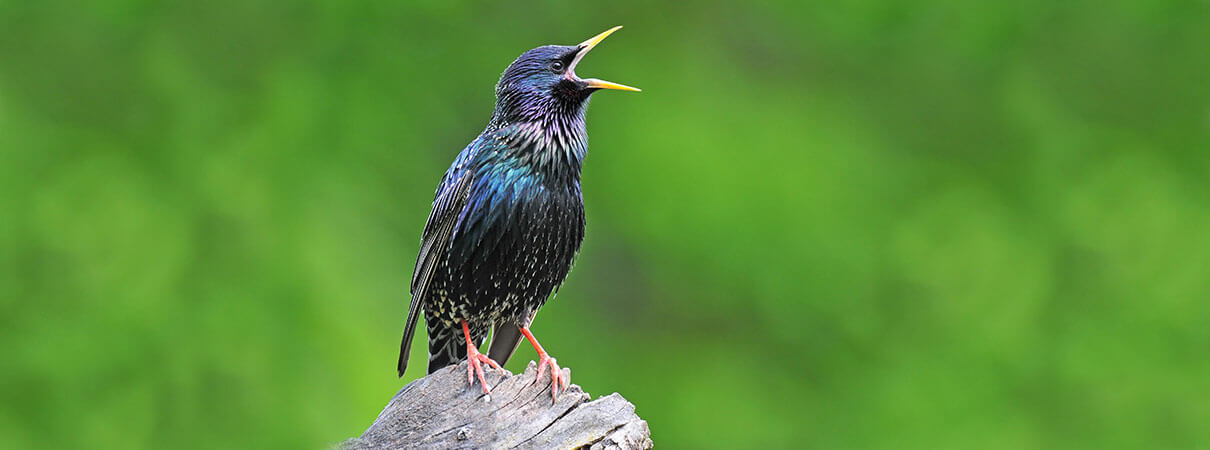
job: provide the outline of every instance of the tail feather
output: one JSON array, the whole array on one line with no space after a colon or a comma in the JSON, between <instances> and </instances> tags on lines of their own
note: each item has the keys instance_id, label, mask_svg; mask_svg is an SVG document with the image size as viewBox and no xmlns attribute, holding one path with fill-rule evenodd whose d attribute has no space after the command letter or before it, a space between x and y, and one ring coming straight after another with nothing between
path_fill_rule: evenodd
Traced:
<instances>
[{"instance_id":1,"label":"tail feather","mask_svg":"<svg viewBox=\"0 0 1210 450\"><path fill-rule=\"evenodd\" d=\"M519 327L529 327L532 323L537 313L537 309L529 311L524 317L520 324L508 319L503 320L495 326L492 336L492 340L488 355L492 359L503 367L515 352L523 335Z\"/></svg>"},{"instance_id":2,"label":"tail feather","mask_svg":"<svg viewBox=\"0 0 1210 450\"><path fill-rule=\"evenodd\" d=\"M496 325L492 334L491 345L487 355L493 360L503 367L515 352L520 342L522 335L518 326L511 321L505 321Z\"/></svg>"}]
</instances>

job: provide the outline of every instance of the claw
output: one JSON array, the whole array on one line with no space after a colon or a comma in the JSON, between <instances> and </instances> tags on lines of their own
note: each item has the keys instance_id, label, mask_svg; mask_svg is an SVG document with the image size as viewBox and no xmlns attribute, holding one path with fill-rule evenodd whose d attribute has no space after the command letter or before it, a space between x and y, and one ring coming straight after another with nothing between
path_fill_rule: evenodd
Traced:
<instances>
[{"instance_id":1,"label":"claw","mask_svg":"<svg viewBox=\"0 0 1210 450\"><path fill-rule=\"evenodd\" d=\"M539 370L537 377L535 379L535 384L537 384L544 374L548 365L551 369L551 384L552 404L553 404L560 389L565 391L569 384L569 377L564 375L555 358L543 353L540 357L540 361L538 362Z\"/></svg>"},{"instance_id":2,"label":"claw","mask_svg":"<svg viewBox=\"0 0 1210 450\"><path fill-rule=\"evenodd\" d=\"M560 388L565 391L569 385L569 376L565 376L554 358L550 356L540 345L527 328L521 327L521 331L534 347L539 356L538 367L538 372L534 382L536 384L542 379L548 366L551 368L551 383L552 405L556 401L558 392Z\"/></svg>"},{"instance_id":3,"label":"claw","mask_svg":"<svg viewBox=\"0 0 1210 450\"><path fill-rule=\"evenodd\" d=\"M485 394L489 394L489 390L487 387L484 373L485 369L480 364L485 363L491 367L497 369L501 369L501 367L487 356L480 353L472 347L468 349L468 383L472 386L475 384L474 379L477 377Z\"/></svg>"},{"instance_id":4,"label":"claw","mask_svg":"<svg viewBox=\"0 0 1210 450\"><path fill-rule=\"evenodd\" d=\"M496 362L489 357L479 352L470 339L467 322L463 320L462 325L467 346L468 374L468 384L473 387L475 383L475 378L477 377L485 395L489 395L489 390L487 386L484 374L484 369L481 364L486 363L491 367L497 369L502 369Z\"/></svg>"}]
</instances>

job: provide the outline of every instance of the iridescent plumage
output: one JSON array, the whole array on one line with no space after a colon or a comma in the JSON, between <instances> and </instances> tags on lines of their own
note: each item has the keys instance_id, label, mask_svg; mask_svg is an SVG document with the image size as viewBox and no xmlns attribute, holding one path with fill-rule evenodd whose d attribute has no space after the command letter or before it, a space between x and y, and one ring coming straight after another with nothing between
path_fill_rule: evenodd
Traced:
<instances>
[{"instance_id":1,"label":"iridescent plumage","mask_svg":"<svg viewBox=\"0 0 1210 450\"><path fill-rule=\"evenodd\" d=\"M403 375L418 313L424 311L429 337L429 373L466 358L469 352L483 362L475 347L483 344L490 329L495 328L489 357L502 364L510 357L537 311L566 278L585 233L585 215L580 186L581 167L588 147L584 113L591 94L601 88L637 90L599 80L578 78L573 71L580 58L615 28L576 46L542 46L524 53L506 69L496 87L497 105L486 129L458 155L440 182L424 233L411 287L412 297L398 364L399 376ZM553 360L531 339L544 361L557 370ZM463 336L463 321L469 335Z\"/></svg>"}]
</instances>

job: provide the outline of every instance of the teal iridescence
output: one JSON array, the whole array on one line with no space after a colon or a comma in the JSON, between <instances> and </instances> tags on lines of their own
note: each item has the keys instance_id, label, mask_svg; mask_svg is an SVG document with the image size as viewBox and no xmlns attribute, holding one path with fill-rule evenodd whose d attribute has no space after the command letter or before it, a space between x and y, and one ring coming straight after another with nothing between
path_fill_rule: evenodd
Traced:
<instances>
[{"instance_id":1,"label":"teal iridescence","mask_svg":"<svg viewBox=\"0 0 1210 450\"><path fill-rule=\"evenodd\" d=\"M429 334L429 373L465 358L467 352L460 322L467 320L471 340L480 346L494 326L498 331L526 325L567 276L584 237L585 219L579 176L587 150L585 111L590 94L596 90L577 78L554 69L569 66L580 46L544 46L526 52L507 68L496 87L497 105L485 130L456 157L439 184L422 241L412 285L413 300L399 360L400 375L405 370L409 343L418 310L423 310ZM493 355L504 364L516 342L503 355Z\"/></svg>"}]
</instances>

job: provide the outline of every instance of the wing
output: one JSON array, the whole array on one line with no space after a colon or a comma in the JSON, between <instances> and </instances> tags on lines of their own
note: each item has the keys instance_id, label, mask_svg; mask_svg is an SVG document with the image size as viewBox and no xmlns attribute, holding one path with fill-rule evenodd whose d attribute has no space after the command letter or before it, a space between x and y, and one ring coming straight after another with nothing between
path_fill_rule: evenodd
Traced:
<instances>
[{"instance_id":1,"label":"wing","mask_svg":"<svg viewBox=\"0 0 1210 450\"><path fill-rule=\"evenodd\" d=\"M428 285L442 257L450 245L452 233L462 211L466 206L469 189L473 181L471 171L466 168L476 152L477 144L472 142L458 157L445 175L437 191L432 210L425 227L411 285L412 296L406 321L397 368L400 378L405 373L411 343L422 306L421 301L426 296Z\"/></svg>"}]
</instances>

